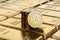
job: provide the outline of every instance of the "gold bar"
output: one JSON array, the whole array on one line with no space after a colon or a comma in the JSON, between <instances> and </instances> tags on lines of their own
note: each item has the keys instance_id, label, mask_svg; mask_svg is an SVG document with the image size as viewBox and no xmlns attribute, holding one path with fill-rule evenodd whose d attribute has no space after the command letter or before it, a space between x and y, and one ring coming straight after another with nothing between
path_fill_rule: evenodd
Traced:
<instances>
[{"instance_id":1,"label":"gold bar","mask_svg":"<svg viewBox=\"0 0 60 40\"><path fill-rule=\"evenodd\" d=\"M51 17L47 16L43 16L43 21L44 23L48 23L54 25L59 25L60 23L60 18Z\"/></svg>"},{"instance_id":2,"label":"gold bar","mask_svg":"<svg viewBox=\"0 0 60 40\"><path fill-rule=\"evenodd\" d=\"M54 2L50 3L52 4L49 3L42 5L36 8L40 9L40 8L52 10L60 11L60 9L59 4L54 4Z\"/></svg>"},{"instance_id":3,"label":"gold bar","mask_svg":"<svg viewBox=\"0 0 60 40\"><path fill-rule=\"evenodd\" d=\"M49 11L49 10L47 11L47 10L45 10L45 13L41 13L45 15L54 16L54 17L60 17L60 12L57 12L57 11ZM47 13L46 13L47 12Z\"/></svg>"},{"instance_id":4,"label":"gold bar","mask_svg":"<svg viewBox=\"0 0 60 40\"><path fill-rule=\"evenodd\" d=\"M43 3L47 1L50 1L48 0L35 0L37 1L33 0L28 0L30 1L24 0L16 0L12 2L13 1L9 0L9 1L5 3L9 4L7 3L12 4L20 5L32 7L39 4ZM28 4L27 5L27 3L28 3Z\"/></svg>"},{"instance_id":5,"label":"gold bar","mask_svg":"<svg viewBox=\"0 0 60 40\"><path fill-rule=\"evenodd\" d=\"M23 3L25 5L20 5L12 4L5 4L1 7L13 10L20 11L26 8L28 8L28 6L23 6L26 5L26 3Z\"/></svg>"},{"instance_id":6,"label":"gold bar","mask_svg":"<svg viewBox=\"0 0 60 40\"><path fill-rule=\"evenodd\" d=\"M40 8L42 9L35 8L38 10L44 15L47 15L48 16L60 18L60 12L55 10L56 11L46 9Z\"/></svg>"},{"instance_id":7,"label":"gold bar","mask_svg":"<svg viewBox=\"0 0 60 40\"><path fill-rule=\"evenodd\" d=\"M55 26L48 25L46 24L42 24L41 27L44 31L44 33L46 36L46 38L50 37L52 34L56 32L56 30Z\"/></svg>"},{"instance_id":8,"label":"gold bar","mask_svg":"<svg viewBox=\"0 0 60 40\"><path fill-rule=\"evenodd\" d=\"M19 30L9 28L2 26L0 26L0 37L8 40L23 40L22 31L17 31Z\"/></svg>"},{"instance_id":9,"label":"gold bar","mask_svg":"<svg viewBox=\"0 0 60 40\"><path fill-rule=\"evenodd\" d=\"M20 19L10 18L4 21L0 22L1 25L6 25L18 28L21 28L21 20Z\"/></svg>"},{"instance_id":10,"label":"gold bar","mask_svg":"<svg viewBox=\"0 0 60 40\"><path fill-rule=\"evenodd\" d=\"M10 17L15 15L20 13L17 11L7 9L1 8L0 9L0 15L6 16Z\"/></svg>"}]
</instances>

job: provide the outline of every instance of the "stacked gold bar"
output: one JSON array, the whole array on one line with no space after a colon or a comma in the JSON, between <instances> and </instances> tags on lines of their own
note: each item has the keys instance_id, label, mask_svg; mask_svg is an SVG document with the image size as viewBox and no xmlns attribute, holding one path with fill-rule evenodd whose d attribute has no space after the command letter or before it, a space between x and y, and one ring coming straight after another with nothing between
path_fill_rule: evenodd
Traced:
<instances>
[{"instance_id":1,"label":"stacked gold bar","mask_svg":"<svg viewBox=\"0 0 60 40\"><path fill-rule=\"evenodd\" d=\"M0 28L1 30L1 28L5 30L6 31L0 30L0 36L0 37L4 38L8 40L25 40L26 38L23 39L21 31L14 28L19 28L17 29L21 28L21 15L20 11L26 8L32 7L36 7L34 6L41 3L44 4L43 2L47 3L45 1L47 0L42 0L42 2L39 1L41 0L34 1L36 0L28 0L30 1L24 0L26 1L22 0L21 1L19 0L9 0L9 1L2 3L0 3L0 17L1 15L0 20ZM44 34L45 34L47 38L51 36L52 34L56 32L56 30L55 26L46 24L42 24L41 28L44 30ZM43 38L44 37L40 36L35 40L43 40ZM47 20L44 20L47 18L45 17L44 16L45 19L43 19L45 23ZM52 23L49 21L48 19L49 23ZM0 39L0 40L4 40L2 39ZM27 3L28 1L28 5ZM20 4L20 2L21 2L21 3ZM54 23L54 22L53 21L53 23Z\"/></svg>"},{"instance_id":2,"label":"stacked gold bar","mask_svg":"<svg viewBox=\"0 0 60 40\"><path fill-rule=\"evenodd\" d=\"M47 24L47 25L54 25L55 28L57 28L55 30L57 29L57 30L60 30L60 5L59 4L55 4L55 2L51 2L44 5L37 7L37 10L40 10L43 16L43 22L44 22L44 24ZM51 31L49 35L50 35L50 34L53 35L52 38L49 38L48 40L58 40L59 39L60 40L59 38L60 38L60 35L59 34L60 32L58 31L57 32L55 31L56 32L55 34L53 33L53 34L51 34ZM51 28L50 27L48 29ZM53 29L52 29L53 30ZM52 32L53 32L53 31ZM53 34L54 34L54 35ZM51 37L51 36L50 37Z\"/></svg>"}]
</instances>

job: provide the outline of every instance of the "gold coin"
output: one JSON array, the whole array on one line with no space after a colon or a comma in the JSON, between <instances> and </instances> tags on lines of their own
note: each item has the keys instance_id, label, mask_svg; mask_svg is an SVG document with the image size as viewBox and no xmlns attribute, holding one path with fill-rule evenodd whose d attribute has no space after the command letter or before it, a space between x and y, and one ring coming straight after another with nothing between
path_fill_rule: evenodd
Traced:
<instances>
[{"instance_id":1,"label":"gold coin","mask_svg":"<svg viewBox=\"0 0 60 40\"><path fill-rule=\"evenodd\" d=\"M40 11L38 10L32 10L28 16L28 19L27 19L30 26L34 28L39 28L41 25L43 21L42 20L42 15Z\"/></svg>"}]
</instances>

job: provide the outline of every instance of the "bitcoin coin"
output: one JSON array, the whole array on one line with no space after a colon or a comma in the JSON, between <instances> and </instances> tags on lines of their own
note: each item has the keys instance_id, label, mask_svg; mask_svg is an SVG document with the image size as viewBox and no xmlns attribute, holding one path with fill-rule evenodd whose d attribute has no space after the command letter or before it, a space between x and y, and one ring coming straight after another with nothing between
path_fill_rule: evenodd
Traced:
<instances>
[{"instance_id":1,"label":"bitcoin coin","mask_svg":"<svg viewBox=\"0 0 60 40\"><path fill-rule=\"evenodd\" d=\"M28 16L28 19L27 19L30 26L34 28L39 28L41 25L43 21L42 22L43 18L42 20L42 13L41 15L40 11L36 10L33 10L33 12L32 10Z\"/></svg>"}]
</instances>

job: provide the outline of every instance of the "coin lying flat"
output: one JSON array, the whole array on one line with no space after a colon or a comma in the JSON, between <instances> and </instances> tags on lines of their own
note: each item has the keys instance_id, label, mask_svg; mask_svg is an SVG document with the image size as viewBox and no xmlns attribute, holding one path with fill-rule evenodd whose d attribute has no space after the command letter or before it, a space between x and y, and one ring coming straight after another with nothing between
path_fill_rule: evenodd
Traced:
<instances>
[{"instance_id":1,"label":"coin lying flat","mask_svg":"<svg viewBox=\"0 0 60 40\"><path fill-rule=\"evenodd\" d=\"M42 13L41 15L40 11L36 10L32 10L28 16L28 19L27 19L30 26L34 28L39 28L41 25L43 21L42 22L43 18L42 20Z\"/></svg>"}]
</instances>

